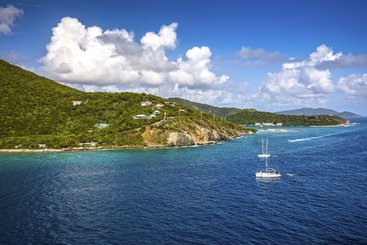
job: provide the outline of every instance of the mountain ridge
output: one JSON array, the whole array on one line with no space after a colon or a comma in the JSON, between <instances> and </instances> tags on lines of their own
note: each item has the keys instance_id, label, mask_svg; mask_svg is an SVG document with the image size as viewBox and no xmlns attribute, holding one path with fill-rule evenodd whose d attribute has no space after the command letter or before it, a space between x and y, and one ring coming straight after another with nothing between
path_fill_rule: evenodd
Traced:
<instances>
[{"instance_id":1,"label":"mountain ridge","mask_svg":"<svg viewBox=\"0 0 367 245\"><path fill-rule=\"evenodd\" d=\"M179 104L187 106L192 107L204 113L210 114L222 118L222 117L226 117L230 115L238 113L241 109L233 107L219 107L206 104L202 103L195 102L188 100L176 97L171 97L173 98L168 98L169 101Z\"/></svg>"},{"instance_id":2,"label":"mountain ridge","mask_svg":"<svg viewBox=\"0 0 367 245\"><path fill-rule=\"evenodd\" d=\"M347 111L339 112L331 109L323 108L313 108L305 107L303 108L295 109L276 112L277 114L292 115L304 115L308 116L327 115L335 115L347 118L361 117L361 115L356 114L352 112Z\"/></svg>"},{"instance_id":3,"label":"mountain ridge","mask_svg":"<svg viewBox=\"0 0 367 245\"><path fill-rule=\"evenodd\" d=\"M258 111L255 109L244 109L220 107L217 107L205 104L190 101L178 98L170 98L169 100L179 104L185 105L202 112L208 113L225 120L230 121L236 124L245 125L259 125L263 124L270 125L280 125L289 126L302 125L306 126L319 125L333 125L345 123L345 120L338 116L320 115L316 117L314 116L285 115L268 112Z\"/></svg>"},{"instance_id":4,"label":"mountain ridge","mask_svg":"<svg viewBox=\"0 0 367 245\"><path fill-rule=\"evenodd\" d=\"M195 102L177 97L168 98L168 100L176 103L194 108L204 113L207 113L221 118L230 116L240 112L242 110L257 110L255 109L242 109L234 107L222 107L214 106L202 103ZM359 115L348 111L338 112L334 110L325 108L310 108L306 107L304 108L275 112L273 112L277 114L292 115L304 115L308 116L323 115L335 115L340 116L345 118L362 117ZM294 111L294 114L291 113ZM305 110L305 112L302 111Z\"/></svg>"}]
</instances>

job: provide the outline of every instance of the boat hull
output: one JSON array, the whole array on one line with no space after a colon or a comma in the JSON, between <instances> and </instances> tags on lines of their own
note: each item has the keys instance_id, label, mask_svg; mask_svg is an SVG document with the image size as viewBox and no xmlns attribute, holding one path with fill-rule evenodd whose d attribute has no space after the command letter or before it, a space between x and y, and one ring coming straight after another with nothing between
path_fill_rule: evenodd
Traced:
<instances>
[{"instance_id":1,"label":"boat hull","mask_svg":"<svg viewBox=\"0 0 367 245\"><path fill-rule=\"evenodd\" d=\"M259 171L261 172L256 172L256 178L280 178L281 176L281 174L280 173L270 172L263 172Z\"/></svg>"}]
</instances>

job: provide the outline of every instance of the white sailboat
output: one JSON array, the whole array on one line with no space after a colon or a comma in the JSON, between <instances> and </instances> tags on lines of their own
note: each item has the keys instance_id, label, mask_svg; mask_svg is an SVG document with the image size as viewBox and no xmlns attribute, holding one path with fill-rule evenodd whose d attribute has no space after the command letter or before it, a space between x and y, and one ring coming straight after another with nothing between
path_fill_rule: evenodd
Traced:
<instances>
[{"instance_id":1,"label":"white sailboat","mask_svg":"<svg viewBox=\"0 0 367 245\"><path fill-rule=\"evenodd\" d=\"M264 148L264 140L262 140L262 144L261 153L257 155L260 159L260 162L264 161L265 165L265 169L264 173L263 171L256 172L256 178L277 178L281 177L281 176L280 172L274 169L269 167L269 163L268 158L270 158L271 155L270 154L268 146L268 139Z\"/></svg>"}]
</instances>

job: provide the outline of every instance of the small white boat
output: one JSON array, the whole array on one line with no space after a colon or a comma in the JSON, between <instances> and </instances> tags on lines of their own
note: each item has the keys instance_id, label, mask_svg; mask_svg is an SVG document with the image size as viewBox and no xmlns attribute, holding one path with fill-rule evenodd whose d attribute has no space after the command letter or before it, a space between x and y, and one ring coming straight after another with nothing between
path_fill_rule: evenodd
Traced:
<instances>
[{"instance_id":1,"label":"small white boat","mask_svg":"<svg viewBox=\"0 0 367 245\"><path fill-rule=\"evenodd\" d=\"M270 157L271 156L268 148L268 139L264 148L264 142L262 139L262 144L261 153L257 155L260 159L260 164L264 161L265 170L263 171L256 172L256 178L279 178L281 177L281 173L278 171L274 169L269 167L269 160L268 160Z\"/></svg>"},{"instance_id":2,"label":"small white boat","mask_svg":"<svg viewBox=\"0 0 367 245\"><path fill-rule=\"evenodd\" d=\"M281 177L281 175L279 171L269 168L267 168L263 173L262 171L256 172L256 178L277 178Z\"/></svg>"}]
</instances>

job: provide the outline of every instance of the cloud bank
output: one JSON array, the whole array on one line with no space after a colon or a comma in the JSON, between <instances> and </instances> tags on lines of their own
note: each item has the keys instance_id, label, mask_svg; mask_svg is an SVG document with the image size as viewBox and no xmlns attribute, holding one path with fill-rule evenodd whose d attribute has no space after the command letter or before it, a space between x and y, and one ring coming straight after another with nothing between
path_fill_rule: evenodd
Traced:
<instances>
[{"instance_id":1,"label":"cloud bank","mask_svg":"<svg viewBox=\"0 0 367 245\"><path fill-rule=\"evenodd\" d=\"M12 5L7 5L7 7L0 7L0 34L3 34L8 35L12 34L12 28L14 25L15 20L19 17L24 13L22 9L19 9Z\"/></svg>"},{"instance_id":2,"label":"cloud bank","mask_svg":"<svg viewBox=\"0 0 367 245\"><path fill-rule=\"evenodd\" d=\"M297 105L324 103L327 99L329 95L335 91L335 87L332 81L331 72L327 69L321 69L318 67L326 62L333 62L338 60L343 55L339 53L334 54L333 50L325 45L320 45L306 60L283 63L281 71L273 73L268 73L266 81L259 91L262 97L267 101L271 101L280 105L299 104Z\"/></svg>"},{"instance_id":3,"label":"cloud bank","mask_svg":"<svg viewBox=\"0 0 367 245\"><path fill-rule=\"evenodd\" d=\"M197 86L223 83L223 78L216 76L210 69L211 63L210 58L212 54L208 47L194 47L186 52L186 58L179 58L175 61L169 60L165 53L166 49L175 49L177 42L177 36L176 32L177 22L167 26L162 26L158 34L151 32L146 33L141 39L139 43L134 41L134 34L123 29L108 30L104 31L100 28L95 26L87 28L74 18L66 17L52 30L51 42L47 46L47 55L42 58L45 71L54 77L62 81L72 83L97 84L101 85L116 84L131 84L157 85L169 82L175 85L197 87Z\"/></svg>"},{"instance_id":4,"label":"cloud bank","mask_svg":"<svg viewBox=\"0 0 367 245\"><path fill-rule=\"evenodd\" d=\"M264 102L280 105L316 105L321 103L325 103L334 92L339 91L345 94L348 99L367 99L367 73L363 74L352 74L345 77L340 77L337 82L333 82L332 75L330 69L356 67L367 67L367 55L354 55L350 54L344 55L340 52L336 53L329 47L325 45L320 45L307 59L299 61L294 61L283 63L281 71L273 73L268 73L267 79L260 88L257 94Z\"/></svg>"},{"instance_id":5,"label":"cloud bank","mask_svg":"<svg viewBox=\"0 0 367 245\"><path fill-rule=\"evenodd\" d=\"M209 100L221 99L222 95L223 84L229 84L229 76L225 74L218 76L211 69L211 60L212 52L208 46L194 47L188 50L184 57L180 57L175 60L170 60L166 55L166 50L175 49L177 45L177 23L162 26L158 33L148 32L139 41L135 41L135 34L124 29L105 30L96 26L86 27L76 18L64 17L52 31L51 40L47 46L47 55L40 59L43 65L42 73L64 83L71 84L75 87L90 90L129 91L153 93L162 96L170 92L169 96L189 97L195 93L203 95L200 101L208 100L204 94L211 94ZM227 92L228 97L221 100L230 102L232 94Z\"/></svg>"},{"instance_id":6,"label":"cloud bank","mask_svg":"<svg viewBox=\"0 0 367 245\"><path fill-rule=\"evenodd\" d=\"M177 23L161 26L158 32L147 32L137 41L134 33L123 29L104 30L97 26L86 27L77 18L65 17L52 30L51 39L47 46L47 53L41 60L43 74L65 84L87 91L99 91L118 92L125 91L149 93L164 97L179 97L210 104L245 107L258 105L262 103L283 106L307 105L311 106L326 102L337 91L343 92L347 98L355 99L367 97L366 74L354 74L340 78L337 82L333 81L331 69L349 67L367 66L367 55L344 55L340 52L336 53L329 46L321 45L305 59L301 60L290 59L276 52L269 52L263 49L254 49L246 47L242 47L238 54L245 61L255 65L259 65L271 63L282 63L281 71L268 73L266 79L255 93L249 94L245 93L248 89L249 84L232 82L227 74L218 75L212 69L212 53L209 47L203 46L199 47L195 46L186 51L185 55L176 59L168 59L166 52L177 48Z\"/></svg>"},{"instance_id":7,"label":"cloud bank","mask_svg":"<svg viewBox=\"0 0 367 245\"><path fill-rule=\"evenodd\" d=\"M344 92L346 96L353 99L359 97L366 99L367 99L367 73L363 73L365 74L352 74L346 77L344 77L340 78L337 84L338 88L343 92Z\"/></svg>"}]
</instances>

